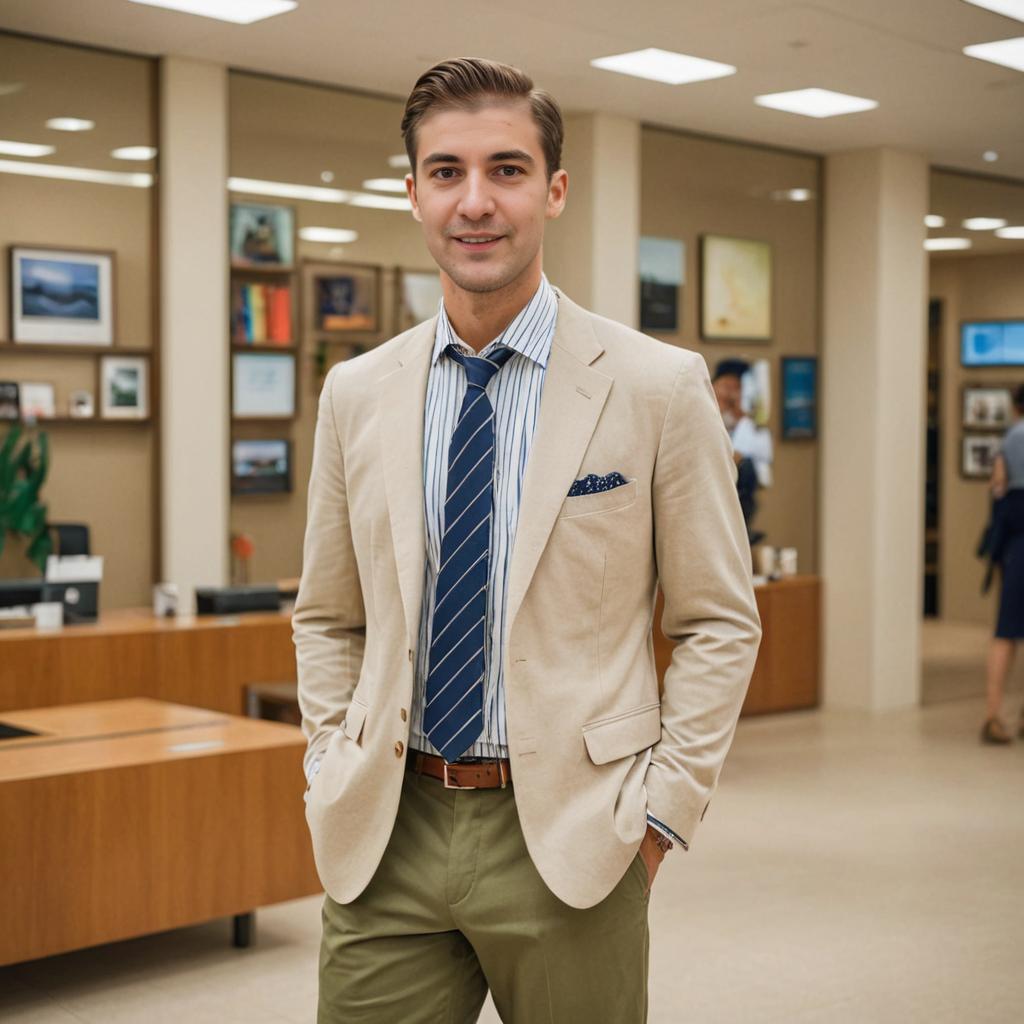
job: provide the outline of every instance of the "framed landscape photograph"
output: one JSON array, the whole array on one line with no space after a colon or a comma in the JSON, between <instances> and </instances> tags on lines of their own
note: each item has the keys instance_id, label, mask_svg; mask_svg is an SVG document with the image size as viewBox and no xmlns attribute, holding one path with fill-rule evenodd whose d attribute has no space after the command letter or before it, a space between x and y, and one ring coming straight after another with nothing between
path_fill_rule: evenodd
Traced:
<instances>
[{"instance_id":1,"label":"framed landscape photograph","mask_svg":"<svg viewBox=\"0 0 1024 1024\"><path fill-rule=\"evenodd\" d=\"M100 414L102 419L145 419L149 417L148 382L149 372L148 358L142 357L125 357L105 356L101 359L99 372Z\"/></svg>"},{"instance_id":2,"label":"framed landscape photograph","mask_svg":"<svg viewBox=\"0 0 1024 1024\"><path fill-rule=\"evenodd\" d=\"M1012 397L1010 389L1005 387L989 387L967 386L963 390L963 405L962 426L967 429L985 429L1008 428L1012 418Z\"/></svg>"},{"instance_id":3,"label":"framed landscape photograph","mask_svg":"<svg viewBox=\"0 0 1024 1024\"><path fill-rule=\"evenodd\" d=\"M375 333L379 330L380 267L368 265L338 264L328 270L320 268L312 278L314 323L317 330L325 333L348 332Z\"/></svg>"},{"instance_id":4,"label":"framed landscape photograph","mask_svg":"<svg viewBox=\"0 0 1024 1024\"><path fill-rule=\"evenodd\" d=\"M680 308L685 276L685 244L677 239L650 237L641 237L639 241L640 313L640 328L646 331L675 332L679 328Z\"/></svg>"},{"instance_id":5,"label":"framed landscape photograph","mask_svg":"<svg viewBox=\"0 0 1024 1024\"><path fill-rule=\"evenodd\" d=\"M108 252L14 245L9 248L10 339L17 343L53 344L112 345L114 341L114 252Z\"/></svg>"},{"instance_id":6,"label":"framed landscape photograph","mask_svg":"<svg viewBox=\"0 0 1024 1024\"><path fill-rule=\"evenodd\" d=\"M231 263L234 268L259 268L281 270L291 270L294 264L295 230L295 210L288 206L241 202L232 202L230 209L229 231Z\"/></svg>"},{"instance_id":7,"label":"framed landscape photograph","mask_svg":"<svg viewBox=\"0 0 1024 1024\"><path fill-rule=\"evenodd\" d=\"M817 385L817 357L783 357L781 361L782 381L782 420L781 435L783 440L807 440L816 439L818 430Z\"/></svg>"},{"instance_id":8,"label":"framed landscape photograph","mask_svg":"<svg viewBox=\"0 0 1024 1024\"><path fill-rule=\"evenodd\" d=\"M770 244L766 242L705 234L701 237L700 260L700 335L705 340L768 342L772 339L773 256Z\"/></svg>"},{"instance_id":9,"label":"framed landscape photograph","mask_svg":"<svg viewBox=\"0 0 1024 1024\"><path fill-rule=\"evenodd\" d=\"M962 454L961 473L964 478L980 480L986 480L990 477L996 456L999 452L1002 439L1002 435L998 434L990 435L966 435L962 441Z\"/></svg>"},{"instance_id":10,"label":"framed landscape photograph","mask_svg":"<svg viewBox=\"0 0 1024 1024\"><path fill-rule=\"evenodd\" d=\"M296 389L295 358L292 354L235 352L232 361L232 416L237 419L289 419L294 417L296 408Z\"/></svg>"},{"instance_id":11,"label":"framed landscape photograph","mask_svg":"<svg viewBox=\"0 0 1024 1024\"><path fill-rule=\"evenodd\" d=\"M232 442L232 474L231 489L233 494L274 494L291 492L291 445L288 439L271 439L261 440L237 439Z\"/></svg>"}]
</instances>

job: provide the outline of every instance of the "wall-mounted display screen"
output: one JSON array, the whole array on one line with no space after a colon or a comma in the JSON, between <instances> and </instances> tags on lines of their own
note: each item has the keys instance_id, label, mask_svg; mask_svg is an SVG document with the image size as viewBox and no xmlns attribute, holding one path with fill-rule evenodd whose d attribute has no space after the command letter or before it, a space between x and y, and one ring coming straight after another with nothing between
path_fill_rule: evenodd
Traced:
<instances>
[{"instance_id":1,"label":"wall-mounted display screen","mask_svg":"<svg viewBox=\"0 0 1024 1024\"><path fill-rule=\"evenodd\" d=\"M964 367L1019 366L1024 365L1024 320L1002 321L964 322L961 326L961 362Z\"/></svg>"}]
</instances>

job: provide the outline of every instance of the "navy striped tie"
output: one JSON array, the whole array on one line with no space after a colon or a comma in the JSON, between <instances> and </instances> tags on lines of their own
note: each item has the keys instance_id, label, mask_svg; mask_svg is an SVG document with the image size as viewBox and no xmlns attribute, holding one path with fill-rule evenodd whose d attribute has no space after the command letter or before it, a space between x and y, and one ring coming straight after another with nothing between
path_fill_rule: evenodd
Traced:
<instances>
[{"instance_id":1,"label":"navy striped tie","mask_svg":"<svg viewBox=\"0 0 1024 1024\"><path fill-rule=\"evenodd\" d=\"M450 343L445 352L466 370L467 387L449 449L444 523L432 618L424 720L425 732L431 743L450 764L472 747L483 729L484 656L491 525L493 500L494 431L493 409L485 391L488 381L514 353L513 348L497 347L485 357L466 356Z\"/></svg>"}]
</instances>

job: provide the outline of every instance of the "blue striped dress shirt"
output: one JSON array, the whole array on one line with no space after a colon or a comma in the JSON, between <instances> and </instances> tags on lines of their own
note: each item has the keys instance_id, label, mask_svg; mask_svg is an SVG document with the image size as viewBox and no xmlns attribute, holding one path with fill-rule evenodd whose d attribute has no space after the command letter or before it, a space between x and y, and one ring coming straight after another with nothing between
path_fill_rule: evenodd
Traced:
<instances>
[{"instance_id":1,"label":"blue striped dress shirt","mask_svg":"<svg viewBox=\"0 0 1024 1024\"><path fill-rule=\"evenodd\" d=\"M434 754L438 753L422 730L435 584L444 526L442 514L447 490L448 449L467 386L464 368L443 354L446 346L453 343L467 354L486 356L496 345L512 348L516 353L488 383L486 391L494 410L494 495L491 533L484 662L485 666L483 727L479 739L466 753L465 757L508 757L508 747L501 651L505 627L509 568L518 519L523 479L539 413L541 395L557 317L557 296L544 276L530 301L499 336L477 353L456 336L441 301L425 399L423 480L427 555L424 573L424 592L417 650L409 743L412 748Z\"/></svg>"}]
</instances>

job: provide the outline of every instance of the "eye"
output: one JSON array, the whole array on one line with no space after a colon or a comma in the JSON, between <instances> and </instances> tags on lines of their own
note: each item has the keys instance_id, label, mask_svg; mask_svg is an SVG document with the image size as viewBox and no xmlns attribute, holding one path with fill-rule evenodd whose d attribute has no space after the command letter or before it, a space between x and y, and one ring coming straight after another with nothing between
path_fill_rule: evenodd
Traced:
<instances>
[{"instance_id":1,"label":"eye","mask_svg":"<svg viewBox=\"0 0 1024 1024\"><path fill-rule=\"evenodd\" d=\"M432 176L444 180L450 180L457 173L454 167L442 167L433 172Z\"/></svg>"},{"instance_id":2,"label":"eye","mask_svg":"<svg viewBox=\"0 0 1024 1024\"><path fill-rule=\"evenodd\" d=\"M510 177L518 176L522 174L521 168L511 165L503 165L499 169L499 176Z\"/></svg>"}]
</instances>

